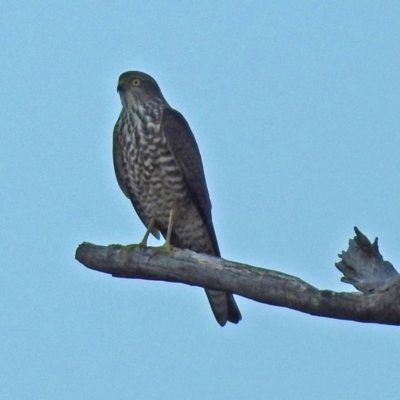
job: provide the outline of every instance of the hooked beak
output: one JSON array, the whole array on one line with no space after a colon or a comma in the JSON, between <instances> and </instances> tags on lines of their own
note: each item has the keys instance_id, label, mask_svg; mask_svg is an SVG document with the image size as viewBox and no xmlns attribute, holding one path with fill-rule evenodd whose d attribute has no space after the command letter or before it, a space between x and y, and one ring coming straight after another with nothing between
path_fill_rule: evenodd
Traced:
<instances>
[{"instance_id":1,"label":"hooked beak","mask_svg":"<svg viewBox=\"0 0 400 400\"><path fill-rule=\"evenodd\" d=\"M117 90L117 92L123 92L125 90L125 86L121 83L118 83Z\"/></svg>"}]
</instances>

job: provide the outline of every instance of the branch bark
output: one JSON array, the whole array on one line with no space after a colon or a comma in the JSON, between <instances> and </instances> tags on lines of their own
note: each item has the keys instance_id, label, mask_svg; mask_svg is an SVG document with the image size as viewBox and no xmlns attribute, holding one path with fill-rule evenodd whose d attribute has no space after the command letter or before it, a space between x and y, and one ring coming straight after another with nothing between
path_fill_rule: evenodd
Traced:
<instances>
[{"instance_id":1,"label":"branch bark","mask_svg":"<svg viewBox=\"0 0 400 400\"><path fill-rule=\"evenodd\" d=\"M101 272L110 274L114 277L178 282L190 285L228 291L261 303L289 308L313 315L362 322L396 325L400 325L400 276L390 263L384 260L379 251L377 238L373 243L355 227L356 236L349 241L349 248L340 254L341 261L335 265L344 275L342 281L352 284L362 292L352 293L321 290L296 277L276 271L255 267L185 250L173 249L171 254L162 252L157 249L118 245L100 246L89 243L81 243L76 252L76 259L88 268Z\"/></svg>"}]
</instances>

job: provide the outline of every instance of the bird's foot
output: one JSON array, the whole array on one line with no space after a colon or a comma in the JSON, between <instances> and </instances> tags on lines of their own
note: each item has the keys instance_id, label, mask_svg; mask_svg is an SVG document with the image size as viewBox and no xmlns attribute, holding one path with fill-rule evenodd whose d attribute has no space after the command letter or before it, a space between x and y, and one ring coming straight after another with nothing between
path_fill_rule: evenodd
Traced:
<instances>
[{"instance_id":1,"label":"bird's foot","mask_svg":"<svg viewBox=\"0 0 400 400\"><path fill-rule=\"evenodd\" d=\"M173 248L169 242L170 241L166 241L162 246L149 247L157 252L172 253L173 249Z\"/></svg>"},{"instance_id":2,"label":"bird's foot","mask_svg":"<svg viewBox=\"0 0 400 400\"><path fill-rule=\"evenodd\" d=\"M150 233L151 226L146 232L146 233L143 238L139 243L129 244L125 246L124 246L127 251L134 249L136 247L146 248L150 246L147 245L147 240Z\"/></svg>"},{"instance_id":3,"label":"bird's foot","mask_svg":"<svg viewBox=\"0 0 400 400\"><path fill-rule=\"evenodd\" d=\"M172 253L173 249L173 248L170 243L166 241L163 245L159 246L148 246L146 242L147 241L143 241L134 244L130 244L123 246L123 249L128 252L138 247L151 249L157 252Z\"/></svg>"}]
</instances>

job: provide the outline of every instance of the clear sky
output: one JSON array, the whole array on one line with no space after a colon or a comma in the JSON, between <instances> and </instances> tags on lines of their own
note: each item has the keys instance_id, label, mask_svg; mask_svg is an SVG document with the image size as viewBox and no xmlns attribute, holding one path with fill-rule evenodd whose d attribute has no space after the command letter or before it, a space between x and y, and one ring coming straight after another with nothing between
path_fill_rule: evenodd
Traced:
<instances>
[{"instance_id":1,"label":"clear sky","mask_svg":"<svg viewBox=\"0 0 400 400\"><path fill-rule=\"evenodd\" d=\"M84 240L100 244L138 242L145 230L115 181L111 153L112 130L121 106L116 87L119 74L127 70L141 70L155 77L169 103L186 115L201 150L213 206L214 222L222 254L226 258L293 274L320 288L346 291L354 289L342 283L334 264L357 226L372 239L377 235L385 258L400 265L400 134L400 3L396 1L124 1L2 1L0 5L0 136L0 235L0 398L4 400L165 399L308 399L396 399L399 392L399 328L324 319L236 298L243 315L242 323L221 328L215 321L202 289L176 284L119 279L88 270L73 259L76 246Z\"/></svg>"}]
</instances>

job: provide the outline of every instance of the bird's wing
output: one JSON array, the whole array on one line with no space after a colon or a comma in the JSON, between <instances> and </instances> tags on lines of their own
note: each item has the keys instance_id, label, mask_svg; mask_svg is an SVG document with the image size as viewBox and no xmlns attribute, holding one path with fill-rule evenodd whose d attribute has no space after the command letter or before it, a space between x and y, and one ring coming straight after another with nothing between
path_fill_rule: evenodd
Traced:
<instances>
[{"instance_id":1,"label":"bird's wing","mask_svg":"<svg viewBox=\"0 0 400 400\"><path fill-rule=\"evenodd\" d=\"M184 176L187 186L189 194L192 200L206 224L208 232L214 248L215 255L220 256L219 249L212 221L211 208L211 204L205 178L201 157L195 138L185 118L177 111L171 108L165 108L163 114L161 125L161 129L168 146L180 168Z\"/></svg>"}]
</instances>

